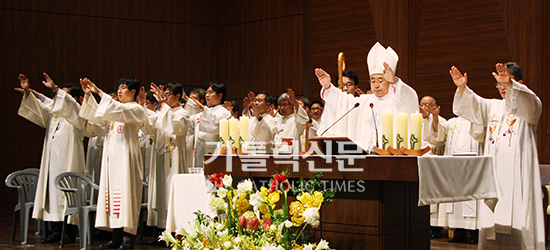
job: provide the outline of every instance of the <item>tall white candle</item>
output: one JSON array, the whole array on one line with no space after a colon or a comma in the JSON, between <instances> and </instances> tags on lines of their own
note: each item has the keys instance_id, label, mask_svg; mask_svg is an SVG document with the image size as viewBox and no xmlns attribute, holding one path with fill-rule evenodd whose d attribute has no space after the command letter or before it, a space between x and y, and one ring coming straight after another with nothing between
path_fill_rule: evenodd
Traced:
<instances>
[{"instance_id":1,"label":"tall white candle","mask_svg":"<svg viewBox=\"0 0 550 250\"><path fill-rule=\"evenodd\" d=\"M229 136L230 138L233 142L233 146L237 146L237 144L239 136L238 120L232 117L233 118L230 118L228 122L229 124Z\"/></svg>"},{"instance_id":2,"label":"tall white candle","mask_svg":"<svg viewBox=\"0 0 550 250\"><path fill-rule=\"evenodd\" d=\"M227 141L229 140L229 133L228 120L226 119L220 119L219 122L219 135L222 140Z\"/></svg>"},{"instance_id":3,"label":"tall white candle","mask_svg":"<svg viewBox=\"0 0 550 250\"><path fill-rule=\"evenodd\" d=\"M408 148L407 145L408 145L407 141L408 137L408 114L404 113L399 113L398 115L397 113L396 134L396 141L395 145L398 149L402 147Z\"/></svg>"},{"instance_id":4,"label":"tall white candle","mask_svg":"<svg viewBox=\"0 0 550 250\"><path fill-rule=\"evenodd\" d=\"M249 139L249 118L246 116L241 116L239 119L239 130L240 136L243 141L243 145L247 145L244 143L247 143Z\"/></svg>"},{"instance_id":5,"label":"tall white candle","mask_svg":"<svg viewBox=\"0 0 550 250\"><path fill-rule=\"evenodd\" d=\"M394 143L393 130L393 114L392 112L388 110L388 111L382 113L382 149L386 150L388 146L389 146L393 147Z\"/></svg>"},{"instance_id":6,"label":"tall white candle","mask_svg":"<svg viewBox=\"0 0 550 250\"><path fill-rule=\"evenodd\" d=\"M416 112L411 114L410 123L410 136L409 141L410 149L416 150L420 150L421 148L422 136L422 116L420 113Z\"/></svg>"}]
</instances>

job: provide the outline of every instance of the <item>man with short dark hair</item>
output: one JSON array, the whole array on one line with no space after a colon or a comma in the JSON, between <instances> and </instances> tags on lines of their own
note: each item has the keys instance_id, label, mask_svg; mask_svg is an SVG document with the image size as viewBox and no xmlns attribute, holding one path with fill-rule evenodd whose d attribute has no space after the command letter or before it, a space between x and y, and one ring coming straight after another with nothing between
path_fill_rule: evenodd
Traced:
<instances>
[{"instance_id":1,"label":"man with short dark hair","mask_svg":"<svg viewBox=\"0 0 550 250\"><path fill-rule=\"evenodd\" d=\"M191 156L186 154L186 136L188 131L189 121L189 113L180 105L179 101L183 92L183 86L178 83L172 82L164 85L163 90L151 82L151 89L154 93L156 99L160 105L160 110L154 114L148 116L148 121L143 128L144 132L154 136L154 147L157 154L153 154L152 165L149 175L148 202L147 206L148 212L147 224L158 228L160 233L164 229L167 221L167 215L169 188L169 184L173 175L177 174L188 173L189 165L185 165L186 158ZM162 244L155 238L149 242L149 244Z\"/></svg>"},{"instance_id":2,"label":"man with short dark hair","mask_svg":"<svg viewBox=\"0 0 550 250\"><path fill-rule=\"evenodd\" d=\"M77 115L81 105L76 101L80 97L79 88L74 85L64 85L58 88L48 74L43 73L45 80L43 84L52 91L55 96L52 100L38 93L38 97L31 93L29 81L25 75L19 74L21 88L16 88L17 91L24 94L18 113L19 115L36 124L47 129L44 141L39 178L34 203L33 218L45 221L52 222L53 233L47 238L43 239L41 243L54 243L62 240L66 243L74 242L76 234L76 226L70 225L65 236L61 235L64 216L65 201L63 193L55 187L54 181L57 175L64 172L84 173L85 165L83 143L85 121ZM74 98L69 93L75 94Z\"/></svg>"},{"instance_id":3,"label":"man with short dark hair","mask_svg":"<svg viewBox=\"0 0 550 250\"><path fill-rule=\"evenodd\" d=\"M85 94L84 103L80 112L80 116L94 123L105 127L107 134L104 140L104 149L102 160L99 195L97 205L96 227L113 230L112 240L105 244L99 245L100 249L119 249L124 250L133 248L133 240L137 232L137 228L142 195L143 167L138 136L138 131L146 120L146 109L135 101L140 91L144 91L137 79L129 77L119 79L117 95L119 101L115 101L111 96L105 93L87 78L81 79L81 84ZM101 99L99 105L90 93L98 94Z\"/></svg>"},{"instance_id":4,"label":"man with short dark hair","mask_svg":"<svg viewBox=\"0 0 550 250\"><path fill-rule=\"evenodd\" d=\"M222 105L225 101L227 93L227 87L222 83L212 81L207 86L205 97L206 101L206 105L201 104L198 99L191 98L188 100L194 100L190 104L202 111L202 113L194 130L198 130L195 145L195 159L194 166L202 169L204 160L204 155L209 154L214 154L217 147L216 145L219 140L219 120L224 119L228 119L231 117L231 113Z\"/></svg>"},{"instance_id":5,"label":"man with short dark hair","mask_svg":"<svg viewBox=\"0 0 550 250\"><path fill-rule=\"evenodd\" d=\"M476 94L467 86L468 80L467 74L463 75L455 66L451 67L450 74L457 89L455 93L453 104L453 110L455 114L479 126L486 126L484 155L494 156L496 174L502 193L492 212L487 206L481 206L479 214L479 226L480 230L479 249L545 249L545 235L542 205L541 183L536 141L536 132L537 124L542 112L542 104L538 96L523 83L523 73L521 67L515 63L496 63L496 72L492 73L496 81L495 85L502 99L484 99Z\"/></svg>"}]
</instances>

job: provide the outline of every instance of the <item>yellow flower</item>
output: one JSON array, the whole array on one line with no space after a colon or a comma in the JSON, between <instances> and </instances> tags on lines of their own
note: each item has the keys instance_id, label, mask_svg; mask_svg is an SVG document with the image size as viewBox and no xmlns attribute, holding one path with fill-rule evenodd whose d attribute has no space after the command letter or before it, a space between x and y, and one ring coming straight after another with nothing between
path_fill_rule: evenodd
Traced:
<instances>
[{"instance_id":1,"label":"yellow flower","mask_svg":"<svg viewBox=\"0 0 550 250\"><path fill-rule=\"evenodd\" d=\"M313 208L313 207L318 209L321 207L323 200L323 195L320 191L315 191L313 197L310 193L306 192L305 192L298 196L297 199L303 203L305 208Z\"/></svg>"},{"instance_id":2,"label":"yellow flower","mask_svg":"<svg viewBox=\"0 0 550 250\"><path fill-rule=\"evenodd\" d=\"M291 220L294 226L298 226L302 225L305 219L302 215L302 214L305 210L304 204L299 201L295 201L291 203L289 208L290 210L289 212L292 216Z\"/></svg>"},{"instance_id":3,"label":"yellow flower","mask_svg":"<svg viewBox=\"0 0 550 250\"><path fill-rule=\"evenodd\" d=\"M268 196L269 192L269 190L267 188L263 187L261 187L260 191L261 197L265 198L266 197Z\"/></svg>"},{"instance_id":4,"label":"yellow flower","mask_svg":"<svg viewBox=\"0 0 550 250\"><path fill-rule=\"evenodd\" d=\"M280 196L278 192L274 192L270 194L269 194L267 198L269 202L272 206L273 208L275 204L280 200Z\"/></svg>"},{"instance_id":5,"label":"yellow flower","mask_svg":"<svg viewBox=\"0 0 550 250\"><path fill-rule=\"evenodd\" d=\"M247 199L246 198L246 193L242 193L244 194L239 195L236 201L236 207L240 217L243 213L247 211L250 205Z\"/></svg>"},{"instance_id":6,"label":"yellow flower","mask_svg":"<svg viewBox=\"0 0 550 250\"><path fill-rule=\"evenodd\" d=\"M269 208L266 204L262 204L259 208L260 211L262 215L262 218L267 219L267 218L271 218L271 214Z\"/></svg>"}]
</instances>

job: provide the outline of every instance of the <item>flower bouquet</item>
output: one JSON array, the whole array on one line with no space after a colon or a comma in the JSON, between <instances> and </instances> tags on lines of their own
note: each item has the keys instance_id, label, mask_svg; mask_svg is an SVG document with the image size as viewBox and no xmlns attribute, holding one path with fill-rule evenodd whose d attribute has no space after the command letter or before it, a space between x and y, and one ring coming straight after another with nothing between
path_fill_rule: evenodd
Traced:
<instances>
[{"instance_id":1,"label":"flower bouquet","mask_svg":"<svg viewBox=\"0 0 550 250\"><path fill-rule=\"evenodd\" d=\"M288 170L280 173L274 173L270 183L269 188L263 187L255 191L253 182L249 179L237 184L237 188L233 188L233 181L231 175L219 174L213 174L209 179L217 188L216 196L210 200L210 209L217 214L213 218L201 212L195 212L197 217L190 225L190 230L178 230L174 238L170 232L164 232L159 239L168 242L173 249L213 249L226 250L230 249L265 250L311 250L330 249L327 241L321 239L318 243L311 243L309 237L305 230L308 226L315 228L320 225L320 216L319 211L322 205L331 202L335 192L331 190L322 190L321 173L316 173L314 178L308 180L300 179L296 187L292 187L287 178ZM288 205L288 192L294 192L297 200Z\"/></svg>"}]
</instances>

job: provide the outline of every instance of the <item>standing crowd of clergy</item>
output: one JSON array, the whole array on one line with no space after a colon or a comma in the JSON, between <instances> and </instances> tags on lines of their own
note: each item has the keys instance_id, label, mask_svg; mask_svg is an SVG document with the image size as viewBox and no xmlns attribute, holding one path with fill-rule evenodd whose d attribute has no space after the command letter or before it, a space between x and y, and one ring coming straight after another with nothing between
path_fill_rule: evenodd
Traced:
<instances>
[{"instance_id":1,"label":"standing crowd of clergy","mask_svg":"<svg viewBox=\"0 0 550 250\"><path fill-rule=\"evenodd\" d=\"M542 105L538 97L523 82L522 69L516 63L496 64L494 75L501 100L481 98L467 87L468 77L453 66L449 73L457 88L453 103L453 112L458 116L447 120L440 116L436 97L426 96L419 100L415 90L394 74L400 57L393 50L376 43L367 56L371 87L365 91L358 88L359 79L353 72L344 70L341 89L334 86L328 73L322 69L315 69L321 88L320 95L323 101L310 102L307 98L297 97L291 89L277 97L263 91L251 92L243 99L243 115L249 117L249 150L253 153L298 153L305 133L311 137L327 135L346 136L369 152L385 142L379 130L382 126L382 112L404 113L421 113L423 117L423 145L432 145L434 154L449 155L467 152L494 156L496 173L503 192L493 212L481 202L476 201L437 205L432 208L431 223L437 238L437 227L455 228L456 235L450 241L466 241L465 230L471 231L473 243L477 243L479 234L479 249L543 249L545 241L540 183L536 144L536 127L541 114ZM163 230L167 220L167 199L171 178L174 174L189 173L189 168L203 168L204 155L215 154L219 148L219 121L238 115L238 107L226 101L227 89L223 83L211 82L205 89L197 88L186 94L181 84L174 82L158 86L152 82L147 93L138 80L133 78L122 78L107 94L87 78L79 80L84 97L77 86L69 84L58 87L45 72L44 85L53 91L52 99L33 90L24 74L19 76L20 86L15 89L23 94L19 114L30 121L47 129L41 163L38 189L36 194L33 218L51 222L54 233L42 243L74 241L76 230L68 230L68 235L61 235L60 224L63 220L64 199L60 191L55 189L53 181L58 174L69 171L89 175L100 187L97 199L96 227L113 232L111 242L100 245L101 249L131 249L137 228L142 201L147 201L147 225ZM89 137L88 150L85 157L83 143L84 137ZM142 193L144 183L148 184L147 194Z\"/></svg>"}]
</instances>

